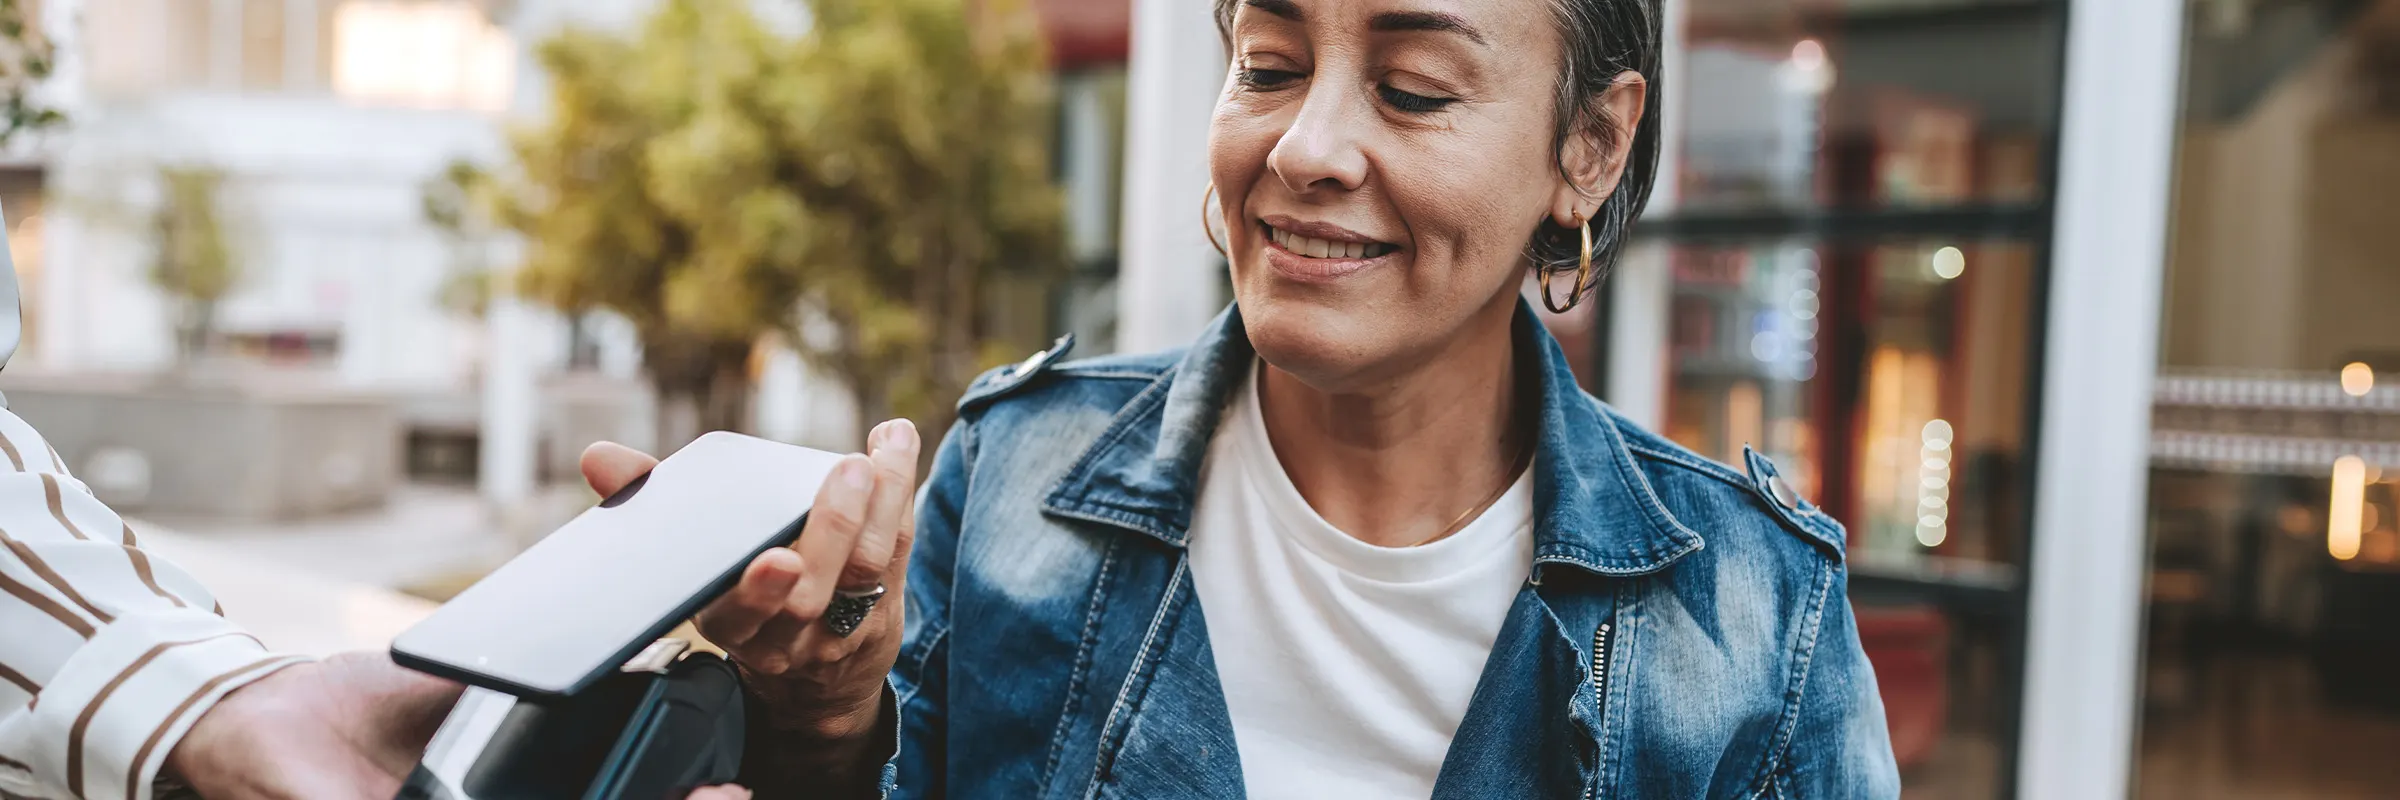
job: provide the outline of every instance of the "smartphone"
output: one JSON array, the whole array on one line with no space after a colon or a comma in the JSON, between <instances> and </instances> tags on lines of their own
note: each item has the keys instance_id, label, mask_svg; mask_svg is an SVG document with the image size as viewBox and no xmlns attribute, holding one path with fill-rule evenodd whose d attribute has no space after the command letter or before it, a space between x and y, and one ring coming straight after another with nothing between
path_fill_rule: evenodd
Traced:
<instances>
[{"instance_id":1,"label":"smartphone","mask_svg":"<svg viewBox=\"0 0 2400 800\"><path fill-rule=\"evenodd\" d=\"M708 433L660 462L651 472L577 517L470 587L395 639L390 654L401 665L460 682L532 699L573 695L607 674L728 589L757 554L795 541L821 484L841 457L836 454L729 433Z\"/></svg>"}]
</instances>

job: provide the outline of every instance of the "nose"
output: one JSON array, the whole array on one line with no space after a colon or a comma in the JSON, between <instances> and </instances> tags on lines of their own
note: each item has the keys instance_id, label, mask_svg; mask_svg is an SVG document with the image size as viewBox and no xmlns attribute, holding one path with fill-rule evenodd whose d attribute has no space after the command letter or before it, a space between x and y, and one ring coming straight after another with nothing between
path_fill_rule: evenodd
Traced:
<instances>
[{"instance_id":1,"label":"nose","mask_svg":"<svg viewBox=\"0 0 2400 800\"><path fill-rule=\"evenodd\" d=\"M1294 120L1268 156L1268 168L1293 193L1304 196L1317 192L1339 192L1359 189L1367 175L1368 161L1360 142L1368 121L1357 116L1362 111L1347 93L1322 84L1312 85Z\"/></svg>"}]
</instances>

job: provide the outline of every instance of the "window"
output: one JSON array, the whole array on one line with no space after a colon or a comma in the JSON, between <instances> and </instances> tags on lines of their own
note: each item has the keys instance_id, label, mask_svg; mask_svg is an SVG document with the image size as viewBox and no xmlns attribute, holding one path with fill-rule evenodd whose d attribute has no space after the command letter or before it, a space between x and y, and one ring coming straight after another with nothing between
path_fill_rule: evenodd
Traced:
<instances>
[{"instance_id":1,"label":"window","mask_svg":"<svg viewBox=\"0 0 2400 800\"><path fill-rule=\"evenodd\" d=\"M1792 487L1848 527L1852 594L1862 641L1875 665L1906 790L1911 796L2002 796L2014 771L2025 560L2029 536L2032 373L2047 222L2048 142L2056 133L2066 3L2056 0L1689 0L1681 76L1669 75L1677 163L1665 165L1677 198L1634 227L1637 244L1664 255L1663 341L1609 343L1636 364L1656 361L1623 348L1660 347L1666 372L1659 432L1711 458L1739 465L1746 447L1771 457Z\"/></svg>"},{"instance_id":2,"label":"window","mask_svg":"<svg viewBox=\"0 0 2400 800\"><path fill-rule=\"evenodd\" d=\"M106 97L136 97L160 91L330 92L363 104L495 111L505 109L513 93L517 52L511 37L486 17L479 4L465 0L89 0L85 49L94 92Z\"/></svg>"},{"instance_id":3,"label":"window","mask_svg":"<svg viewBox=\"0 0 2400 800\"><path fill-rule=\"evenodd\" d=\"M2400 779L2400 682L2400 488L2400 334L2391 323L2390 301L2400 294L2400 231L2391 212L2400 199L2400 0L2200 4L2189 17L2154 411L2148 519L2149 557L2136 790L2144 798L2389 796Z\"/></svg>"},{"instance_id":4,"label":"window","mask_svg":"<svg viewBox=\"0 0 2400 800\"><path fill-rule=\"evenodd\" d=\"M354 0L340 4L334 17L332 83L335 92L345 98L372 103L439 108L468 108L491 111L505 110L514 86L515 47L507 34L489 23L475 5L462 2L405 2L401 0Z\"/></svg>"}]
</instances>

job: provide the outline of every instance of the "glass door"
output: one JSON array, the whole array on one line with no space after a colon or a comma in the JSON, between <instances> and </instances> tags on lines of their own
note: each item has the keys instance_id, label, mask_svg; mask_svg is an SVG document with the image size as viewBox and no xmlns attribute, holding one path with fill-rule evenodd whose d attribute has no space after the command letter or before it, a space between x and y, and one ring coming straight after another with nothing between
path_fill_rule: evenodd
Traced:
<instances>
[{"instance_id":1,"label":"glass door","mask_svg":"<svg viewBox=\"0 0 2400 800\"><path fill-rule=\"evenodd\" d=\"M1665 255L1665 323L1658 341L1606 341L1612 359L1638 347L1664 350L1660 432L1710 457L1736 464L1745 445L1770 456L1796 488L1849 527L1852 597L1882 691L1908 796L1990 798L2010 793L2019 704L2030 500L2031 377L2041 321L2038 294L2048 239L2050 152L2056 136L2066 3L2035 0L1854 0L1792 3L1761 0L1688 0L1680 75L1670 75L1676 205L1635 226L1638 242Z\"/></svg>"},{"instance_id":2,"label":"glass door","mask_svg":"<svg viewBox=\"0 0 2400 800\"><path fill-rule=\"evenodd\" d=\"M2400 787L2400 623L2400 401L2400 333L2390 310L2400 289L2400 74L2400 0L2293 0L2289 2L2195 5L2183 38L2186 49L2152 435L2144 631L2135 794L2143 798L2392 797Z\"/></svg>"}]
</instances>

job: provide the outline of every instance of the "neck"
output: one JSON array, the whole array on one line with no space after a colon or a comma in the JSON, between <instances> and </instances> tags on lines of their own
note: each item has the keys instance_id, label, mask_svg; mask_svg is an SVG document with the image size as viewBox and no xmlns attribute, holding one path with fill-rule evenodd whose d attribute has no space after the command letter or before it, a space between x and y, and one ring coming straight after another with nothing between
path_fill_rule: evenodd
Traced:
<instances>
[{"instance_id":1,"label":"neck","mask_svg":"<svg viewBox=\"0 0 2400 800\"><path fill-rule=\"evenodd\" d=\"M1301 494L1323 518L1352 537L1381 546L1408 546L1444 536L1464 512L1480 513L1515 478L1532 441L1532 414L1521 413L1521 375L1513 345L1514 296L1510 294L1474 316L1465 328L1405 370L1360 389L1324 392L1271 365L1263 366L1258 377L1261 410L1275 454Z\"/></svg>"}]
</instances>

